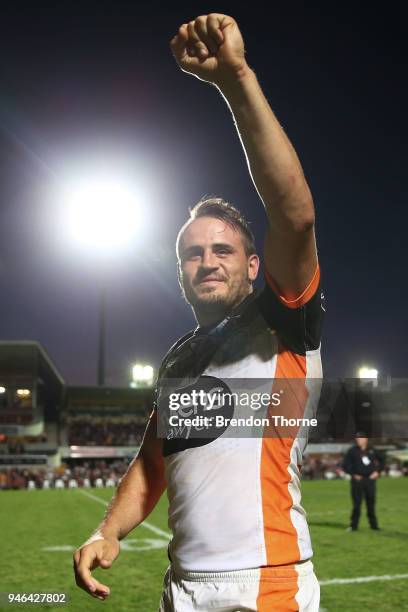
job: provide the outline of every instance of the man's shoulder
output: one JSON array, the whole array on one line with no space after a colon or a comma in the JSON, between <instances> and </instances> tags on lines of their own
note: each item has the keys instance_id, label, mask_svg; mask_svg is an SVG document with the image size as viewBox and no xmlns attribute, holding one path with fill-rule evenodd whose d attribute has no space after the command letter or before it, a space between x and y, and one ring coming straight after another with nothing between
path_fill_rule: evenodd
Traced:
<instances>
[{"instance_id":1,"label":"man's shoulder","mask_svg":"<svg viewBox=\"0 0 408 612\"><path fill-rule=\"evenodd\" d=\"M320 346L322 333L323 321L325 310L324 297L319 282L306 301L299 300L287 300L274 289L269 282L265 282L259 293L256 301L260 312L268 327L277 332L280 342L290 350L303 356L309 351L317 350Z\"/></svg>"},{"instance_id":2,"label":"man's shoulder","mask_svg":"<svg viewBox=\"0 0 408 612\"><path fill-rule=\"evenodd\" d=\"M191 330L185 334L173 343L165 354L161 362L159 370L159 379L169 360L174 353L187 341L194 336L195 330Z\"/></svg>"},{"instance_id":3,"label":"man's shoulder","mask_svg":"<svg viewBox=\"0 0 408 612\"><path fill-rule=\"evenodd\" d=\"M194 335L195 331L196 330L191 330L182 336L171 345L164 357L163 360L164 361L168 355L169 355L176 350L186 341Z\"/></svg>"}]
</instances>

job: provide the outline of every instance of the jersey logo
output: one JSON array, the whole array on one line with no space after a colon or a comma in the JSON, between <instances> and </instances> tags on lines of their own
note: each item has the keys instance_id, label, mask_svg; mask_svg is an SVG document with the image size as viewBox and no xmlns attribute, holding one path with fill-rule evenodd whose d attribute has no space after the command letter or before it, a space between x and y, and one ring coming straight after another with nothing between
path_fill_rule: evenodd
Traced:
<instances>
[{"instance_id":1,"label":"jersey logo","mask_svg":"<svg viewBox=\"0 0 408 612\"><path fill-rule=\"evenodd\" d=\"M187 449L206 445L218 438L226 431L227 425L221 427L216 424L216 417L221 415L225 419L231 418L234 412L234 399L230 389L226 383L220 379L210 376L201 376L192 384L187 386L172 388L170 392L163 393L158 403L158 435L163 438L163 455L167 456ZM221 402L219 398L223 398Z\"/></svg>"}]
</instances>

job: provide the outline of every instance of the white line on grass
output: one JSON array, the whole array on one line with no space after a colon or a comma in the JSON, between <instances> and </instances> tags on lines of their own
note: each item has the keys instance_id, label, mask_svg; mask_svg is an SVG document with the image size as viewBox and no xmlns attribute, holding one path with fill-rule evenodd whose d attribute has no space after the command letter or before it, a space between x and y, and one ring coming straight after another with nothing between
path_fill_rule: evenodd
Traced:
<instances>
[{"instance_id":1,"label":"white line on grass","mask_svg":"<svg viewBox=\"0 0 408 612\"><path fill-rule=\"evenodd\" d=\"M168 539L171 539L171 534L157 527L146 521L145 521L140 524L140 526L144 527L157 534ZM102 504L106 507L108 504L108 502L93 494L89 492L82 489L79 489L78 491L89 498Z\"/></svg>"},{"instance_id":2,"label":"white line on grass","mask_svg":"<svg viewBox=\"0 0 408 612\"><path fill-rule=\"evenodd\" d=\"M307 512L307 517L323 516L328 515L338 514L338 512L336 511L324 511L316 512L310 511L312 512Z\"/></svg>"},{"instance_id":3,"label":"white line on grass","mask_svg":"<svg viewBox=\"0 0 408 612\"><path fill-rule=\"evenodd\" d=\"M404 574L389 575L375 576L370 576L351 578L339 579L335 579L320 581L320 586L344 584L363 583L367 582L380 581L386 581L402 579L408 579L408 573Z\"/></svg>"},{"instance_id":4,"label":"white line on grass","mask_svg":"<svg viewBox=\"0 0 408 612\"><path fill-rule=\"evenodd\" d=\"M320 586L336 585L341 584L346 584L363 583L377 581L386 581L402 579L408 579L408 573L406 574L387 575L377 576L370 576L351 578L346 578L342 579L340 578L320 581ZM171 534L157 527L146 521L144 521L141 525L155 533L169 539L171 538ZM93 494L80 488L78 491L89 498L102 504L106 507L108 502Z\"/></svg>"}]
</instances>

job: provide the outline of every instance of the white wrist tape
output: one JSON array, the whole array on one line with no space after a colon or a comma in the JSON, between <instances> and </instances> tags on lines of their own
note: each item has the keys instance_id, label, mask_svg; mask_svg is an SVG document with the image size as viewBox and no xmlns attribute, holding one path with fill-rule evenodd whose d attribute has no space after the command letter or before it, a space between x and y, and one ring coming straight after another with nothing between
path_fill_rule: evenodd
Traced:
<instances>
[{"instance_id":1,"label":"white wrist tape","mask_svg":"<svg viewBox=\"0 0 408 612\"><path fill-rule=\"evenodd\" d=\"M83 544L83 546L88 545L96 541L105 539L100 530L98 530Z\"/></svg>"}]
</instances>

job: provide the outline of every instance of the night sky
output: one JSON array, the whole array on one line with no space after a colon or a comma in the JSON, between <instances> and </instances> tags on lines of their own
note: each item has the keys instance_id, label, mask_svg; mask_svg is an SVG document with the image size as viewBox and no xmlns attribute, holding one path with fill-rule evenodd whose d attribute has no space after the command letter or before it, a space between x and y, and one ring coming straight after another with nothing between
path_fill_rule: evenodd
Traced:
<instances>
[{"instance_id":1,"label":"night sky","mask_svg":"<svg viewBox=\"0 0 408 612\"><path fill-rule=\"evenodd\" d=\"M210 11L231 14L239 23L246 45L248 63L256 72L269 101L296 148L314 196L317 215L317 240L328 310L322 347L324 372L328 377L353 376L358 366L367 364L395 377L406 377L407 301L407 87L406 23L398 3L385 3L380 13L357 3L297 2L275 3L225 3L171 2L164 8L157 3L99 2L3 2L0 30L0 283L1 299L0 340L36 340L42 344L68 384L95 384L99 288L102 282L108 287L107 341L107 384L126 384L130 364L138 359L157 366L171 344L196 324L189 307L182 300L176 279L175 238L189 208L204 195L220 195L240 207L250 220L261 249L265 224L264 212L251 181L230 114L219 93L213 87L179 71L167 43L182 23ZM138 182L147 222L136 245L111 259L83 251L65 239L58 192L69 173L99 165L125 168Z\"/></svg>"}]
</instances>

